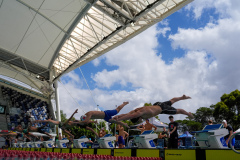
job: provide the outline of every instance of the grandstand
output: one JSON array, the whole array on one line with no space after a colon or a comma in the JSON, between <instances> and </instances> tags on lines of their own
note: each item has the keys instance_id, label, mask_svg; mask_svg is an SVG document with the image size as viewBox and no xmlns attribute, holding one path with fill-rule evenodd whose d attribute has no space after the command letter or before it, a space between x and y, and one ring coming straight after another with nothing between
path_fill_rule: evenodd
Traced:
<instances>
[{"instance_id":1,"label":"grandstand","mask_svg":"<svg viewBox=\"0 0 240 160\"><path fill-rule=\"evenodd\" d=\"M2 79L0 79L0 104L1 106L5 106L6 110L5 110L4 114L0 114L0 129L3 130L12 130L18 125L22 125L24 129L25 128L30 125L30 122L36 120L43 120L48 119L50 115L48 99L41 94L30 90L21 86L12 83ZM52 132L52 130L47 127L46 128L45 132ZM40 127L45 124L37 123L35 126ZM51 113L53 113L52 110Z\"/></svg>"}]
</instances>

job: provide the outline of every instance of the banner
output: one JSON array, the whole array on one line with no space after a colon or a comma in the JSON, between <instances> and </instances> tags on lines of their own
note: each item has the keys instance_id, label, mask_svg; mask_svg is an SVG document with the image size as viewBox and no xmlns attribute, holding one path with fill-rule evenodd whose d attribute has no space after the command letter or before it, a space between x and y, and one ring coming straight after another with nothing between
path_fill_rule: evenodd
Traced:
<instances>
[{"instance_id":1,"label":"banner","mask_svg":"<svg viewBox=\"0 0 240 160\"><path fill-rule=\"evenodd\" d=\"M195 150L184 150L186 149L182 150L181 149L175 150L167 150L166 148L165 153L165 160L196 160L196 154Z\"/></svg>"}]
</instances>

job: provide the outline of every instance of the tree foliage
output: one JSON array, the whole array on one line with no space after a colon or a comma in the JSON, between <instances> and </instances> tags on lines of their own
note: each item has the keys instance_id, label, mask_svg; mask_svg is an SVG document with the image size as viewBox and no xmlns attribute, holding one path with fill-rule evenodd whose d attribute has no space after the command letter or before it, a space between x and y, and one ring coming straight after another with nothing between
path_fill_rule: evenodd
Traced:
<instances>
[{"instance_id":1,"label":"tree foliage","mask_svg":"<svg viewBox=\"0 0 240 160\"><path fill-rule=\"evenodd\" d=\"M200 122L190 121L192 120L188 120L184 119L186 120L176 120L176 122L180 123L178 124L182 126L182 130L183 132L188 131L188 132L197 131L202 129L202 124Z\"/></svg>"},{"instance_id":2,"label":"tree foliage","mask_svg":"<svg viewBox=\"0 0 240 160\"><path fill-rule=\"evenodd\" d=\"M201 108L197 109L196 113L193 113L194 117L194 121L197 122L202 123L200 124L205 125L207 124L209 120L213 120L214 119L213 114L213 109L210 107L211 108L207 107L199 107Z\"/></svg>"},{"instance_id":3,"label":"tree foliage","mask_svg":"<svg viewBox=\"0 0 240 160\"><path fill-rule=\"evenodd\" d=\"M233 91L229 94L223 94L220 99L220 102L218 102L214 105L212 105L208 107L201 107L197 109L196 113L193 113L194 117L193 121L185 119L186 120L178 120L179 124L183 126L183 131L193 131L200 130L207 124L208 120L213 120L214 123L222 123L222 120L226 119L228 123L232 126L234 130L237 130L240 126L240 122L239 124L240 118L240 91L238 90L234 90L236 91Z\"/></svg>"},{"instance_id":4,"label":"tree foliage","mask_svg":"<svg viewBox=\"0 0 240 160\"><path fill-rule=\"evenodd\" d=\"M213 114L214 117L216 122L221 123L221 122L223 119L227 120L228 123L231 124L234 130L238 129L240 126L240 122L239 124L240 118L240 91L238 90L234 90L236 91L233 91L229 94L223 94L221 98L221 101L216 104L215 103Z\"/></svg>"}]
</instances>

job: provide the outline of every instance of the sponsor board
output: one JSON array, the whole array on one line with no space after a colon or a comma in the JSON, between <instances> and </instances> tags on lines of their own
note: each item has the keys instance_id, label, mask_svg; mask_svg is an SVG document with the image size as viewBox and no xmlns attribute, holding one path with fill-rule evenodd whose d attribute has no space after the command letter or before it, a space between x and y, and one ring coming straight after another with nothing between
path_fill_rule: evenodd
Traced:
<instances>
[{"instance_id":1,"label":"sponsor board","mask_svg":"<svg viewBox=\"0 0 240 160\"><path fill-rule=\"evenodd\" d=\"M48 148L47 147L46 152L52 152L52 148Z\"/></svg>"},{"instance_id":2,"label":"sponsor board","mask_svg":"<svg viewBox=\"0 0 240 160\"><path fill-rule=\"evenodd\" d=\"M46 152L46 148L41 148L40 151L42 152Z\"/></svg>"},{"instance_id":3,"label":"sponsor board","mask_svg":"<svg viewBox=\"0 0 240 160\"><path fill-rule=\"evenodd\" d=\"M70 153L70 149L63 149L62 148L61 153Z\"/></svg>"},{"instance_id":4,"label":"sponsor board","mask_svg":"<svg viewBox=\"0 0 240 160\"><path fill-rule=\"evenodd\" d=\"M98 149L97 151L97 155L111 155L111 149Z\"/></svg>"},{"instance_id":5,"label":"sponsor board","mask_svg":"<svg viewBox=\"0 0 240 160\"><path fill-rule=\"evenodd\" d=\"M136 156L139 157L159 157L159 150L157 149L137 149Z\"/></svg>"},{"instance_id":6,"label":"sponsor board","mask_svg":"<svg viewBox=\"0 0 240 160\"><path fill-rule=\"evenodd\" d=\"M240 160L240 154L238 154L231 150L206 150L206 160L222 160L220 159L229 160Z\"/></svg>"},{"instance_id":7,"label":"sponsor board","mask_svg":"<svg viewBox=\"0 0 240 160\"><path fill-rule=\"evenodd\" d=\"M92 154L90 155L94 154L94 149L83 149L83 153L81 154Z\"/></svg>"},{"instance_id":8,"label":"sponsor board","mask_svg":"<svg viewBox=\"0 0 240 160\"><path fill-rule=\"evenodd\" d=\"M174 150L167 150L166 148L165 153L165 160L195 160L196 158L196 154L195 150L178 150L180 149L176 150L178 149Z\"/></svg>"},{"instance_id":9,"label":"sponsor board","mask_svg":"<svg viewBox=\"0 0 240 160\"><path fill-rule=\"evenodd\" d=\"M131 149L114 149L114 156L128 157L131 157Z\"/></svg>"},{"instance_id":10,"label":"sponsor board","mask_svg":"<svg viewBox=\"0 0 240 160\"><path fill-rule=\"evenodd\" d=\"M59 148L54 148L54 152L60 153L61 151L61 149Z\"/></svg>"},{"instance_id":11,"label":"sponsor board","mask_svg":"<svg viewBox=\"0 0 240 160\"><path fill-rule=\"evenodd\" d=\"M81 155L81 149L73 149L72 148L71 153L80 153Z\"/></svg>"}]
</instances>

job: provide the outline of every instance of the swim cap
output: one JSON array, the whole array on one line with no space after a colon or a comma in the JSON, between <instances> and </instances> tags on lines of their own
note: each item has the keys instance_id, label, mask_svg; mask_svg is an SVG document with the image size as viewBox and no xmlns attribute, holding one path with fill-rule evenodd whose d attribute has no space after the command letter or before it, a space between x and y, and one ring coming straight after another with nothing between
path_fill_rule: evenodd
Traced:
<instances>
[{"instance_id":1,"label":"swim cap","mask_svg":"<svg viewBox=\"0 0 240 160\"><path fill-rule=\"evenodd\" d=\"M80 118L81 121L84 121L85 120L87 116L86 115L82 115Z\"/></svg>"}]
</instances>

